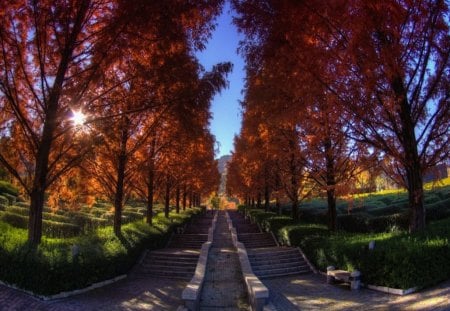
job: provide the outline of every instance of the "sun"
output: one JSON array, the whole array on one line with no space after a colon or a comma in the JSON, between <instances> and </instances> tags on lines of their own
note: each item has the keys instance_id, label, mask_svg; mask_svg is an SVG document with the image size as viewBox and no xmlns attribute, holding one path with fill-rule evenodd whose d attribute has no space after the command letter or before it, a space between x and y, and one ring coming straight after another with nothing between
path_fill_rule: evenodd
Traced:
<instances>
[{"instance_id":1,"label":"sun","mask_svg":"<svg viewBox=\"0 0 450 311\"><path fill-rule=\"evenodd\" d=\"M75 126L83 126L86 121L86 115L80 110L72 110L72 116L71 120Z\"/></svg>"}]
</instances>

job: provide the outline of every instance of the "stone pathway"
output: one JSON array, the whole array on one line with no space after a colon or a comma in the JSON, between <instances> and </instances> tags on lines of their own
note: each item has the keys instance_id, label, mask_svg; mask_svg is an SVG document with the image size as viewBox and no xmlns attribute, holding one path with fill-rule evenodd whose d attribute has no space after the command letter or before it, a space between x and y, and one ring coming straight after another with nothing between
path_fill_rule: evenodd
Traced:
<instances>
[{"instance_id":1,"label":"stone pathway","mask_svg":"<svg viewBox=\"0 0 450 311\"><path fill-rule=\"evenodd\" d=\"M177 310L178 306L182 305L181 294L187 283L187 281L165 279L148 277L149 278L128 278L107 286L79 295L64 299L52 301L42 301L19 291L8 288L0 285L0 310L10 311L28 310L51 311L62 311L127 310L153 310L158 311L173 310Z\"/></svg>"},{"instance_id":2,"label":"stone pathway","mask_svg":"<svg viewBox=\"0 0 450 311\"><path fill-rule=\"evenodd\" d=\"M450 310L450 281L445 282L435 287L416 293L405 296L390 295L367 289L362 289L359 291L350 291L348 286L332 285L326 284L326 276L310 274L293 277L287 277L272 279L266 279L262 281L270 289L270 300L275 309L280 311L309 310L409 310L428 310L437 311Z\"/></svg>"},{"instance_id":3,"label":"stone pathway","mask_svg":"<svg viewBox=\"0 0 450 311\"><path fill-rule=\"evenodd\" d=\"M208 311L209 310L225 310L229 311L240 310L251 310L247 302L247 297L237 252L231 240L231 233L228 227L225 216L225 212L220 211L218 215L213 241L209 254L206 269L205 281L203 287L200 303L200 310Z\"/></svg>"}]
</instances>

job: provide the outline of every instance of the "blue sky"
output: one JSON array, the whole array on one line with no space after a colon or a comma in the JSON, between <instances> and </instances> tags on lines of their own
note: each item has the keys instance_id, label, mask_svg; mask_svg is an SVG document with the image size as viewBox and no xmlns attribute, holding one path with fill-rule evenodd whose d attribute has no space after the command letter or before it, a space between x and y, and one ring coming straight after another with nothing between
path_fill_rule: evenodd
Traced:
<instances>
[{"instance_id":1,"label":"blue sky","mask_svg":"<svg viewBox=\"0 0 450 311\"><path fill-rule=\"evenodd\" d=\"M232 23L232 14L228 1L224 6L222 14L217 19L217 26L212 37L209 41L205 50L196 54L199 60L206 70L210 70L214 64L221 62L229 61L233 63L233 71L228 77L230 87L224 90L213 99L212 106L212 114L211 131L215 136L220 145L220 152L215 156L219 157L230 153L233 148L233 141L234 135L239 133L241 124L241 111L239 102L242 98L241 92L244 85L245 72L244 68L245 64L243 59L237 52L239 40L243 37L237 31L236 27Z\"/></svg>"}]
</instances>

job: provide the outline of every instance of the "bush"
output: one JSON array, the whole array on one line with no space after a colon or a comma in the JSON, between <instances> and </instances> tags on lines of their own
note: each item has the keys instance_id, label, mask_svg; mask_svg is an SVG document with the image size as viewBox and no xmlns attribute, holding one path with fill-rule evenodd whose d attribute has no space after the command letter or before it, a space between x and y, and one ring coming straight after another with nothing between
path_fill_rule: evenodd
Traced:
<instances>
[{"instance_id":1,"label":"bush","mask_svg":"<svg viewBox=\"0 0 450 311\"><path fill-rule=\"evenodd\" d=\"M0 194L9 194L14 196L18 196L19 192L17 188L10 183L6 181L2 180L0 180Z\"/></svg>"},{"instance_id":2,"label":"bush","mask_svg":"<svg viewBox=\"0 0 450 311\"><path fill-rule=\"evenodd\" d=\"M61 222L52 221L48 220L43 220L43 224L42 231L44 236L51 238L65 238L74 237L80 235L81 231L79 226L73 224Z\"/></svg>"},{"instance_id":3,"label":"bush","mask_svg":"<svg viewBox=\"0 0 450 311\"><path fill-rule=\"evenodd\" d=\"M279 240L282 245L295 246L301 246L302 242L305 238L309 238L317 236L324 237L330 235L329 231L326 226L314 224L308 224L300 225L292 225L284 227L279 230L280 235L279 236Z\"/></svg>"},{"instance_id":4,"label":"bush","mask_svg":"<svg viewBox=\"0 0 450 311\"><path fill-rule=\"evenodd\" d=\"M127 217L129 221L133 222L136 221L142 221L143 219L143 215L140 213L134 211L128 210L126 210L122 212L122 215Z\"/></svg>"},{"instance_id":5,"label":"bush","mask_svg":"<svg viewBox=\"0 0 450 311\"><path fill-rule=\"evenodd\" d=\"M358 214L342 215L338 215L337 218L337 227L339 230L343 230L349 232L370 232L369 221L369 216L365 214L359 213Z\"/></svg>"},{"instance_id":6,"label":"bush","mask_svg":"<svg viewBox=\"0 0 450 311\"><path fill-rule=\"evenodd\" d=\"M99 228L104 227L108 225L108 220L101 218L94 217L91 215L86 213L78 212L72 212L68 213L68 215L72 220L73 224L77 225L81 230L84 233L90 232Z\"/></svg>"},{"instance_id":7,"label":"bush","mask_svg":"<svg viewBox=\"0 0 450 311\"><path fill-rule=\"evenodd\" d=\"M260 225L263 230L272 232L276 235L275 236L279 237L280 233L279 232L280 229L286 226L294 224L294 222L291 217L283 216L272 216L274 217L267 218L262 221Z\"/></svg>"},{"instance_id":8,"label":"bush","mask_svg":"<svg viewBox=\"0 0 450 311\"><path fill-rule=\"evenodd\" d=\"M17 202L16 201L15 206L24 208L28 208L26 209L30 208L30 202Z\"/></svg>"},{"instance_id":9,"label":"bush","mask_svg":"<svg viewBox=\"0 0 450 311\"><path fill-rule=\"evenodd\" d=\"M390 205L385 207L369 210L371 211L368 211L369 214L375 216L381 216L395 214L406 212L408 209L401 207L400 207L397 205Z\"/></svg>"},{"instance_id":10,"label":"bush","mask_svg":"<svg viewBox=\"0 0 450 311\"><path fill-rule=\"evenodd\" d=\"M6 209L6 211L17 214L24 216L28 216L29 214L29 210L30 209L21 207L15 206L8 206Z\"/></svg>"},{"instance_id":11,"label":"bush","mask_svg":"<svg viewBox=\"0 0 450 311\"><path fill-rule=\"evenodd\" d=\"M327 224L328 220L328 218L327 211L323 209L305 208L301 208L299 212L300 212L300 220L309 223Z\"/></svg>"},{"instance_id":12,"label":"bush","mask_svg":"<svg viewBox=\"0 0 450 311\"><path fill-rule=\"evenodd\" d=\"M28 216L26 216L19 214L14 213L9 211L4 211L6 212L1 212L0 216L0 220L11 225L12 226L18 228L26 229L28 226Z\"/></svg>"},{"instance_id":13,"label":"bush","mask_svg":"<svg viewBox=\"0 0 450 311\"><path fill-rule=\"evenodd\" d=\"M9 201L5 196L1 195L0 196L0 204L7 205L5 206L9 205Z\"/></svg>"},{"instance_id":14,"label":"bush","mask_svg":"<svg viewBox=\"0 0 450 311\"><path fill-rule=\"evenodd\" d=\"M400 230L408 230L409 226L409 213L403 212L405 213L399 213L395 214L369 218L368 223L370 233L371 232L375 232L379 233L384 232L390 232Z\"/></svg>"},{"instance_id":15,"label":"bush","mask_svg":"<svg viewBox=\"0 0 450 311\"><path fill-rule=\"evenodd\" d=\"M448 199L442 200L435 203L426 205L426 220L429 221L438 220L450 217L450 198Z\"/></svg>"},{"instance_id":16,"label":"bush","mask_svg":"<svg viewBox=\"0 0 450 311\"><path fill-rule=\"evenodd\" d=\"M299 225L285 227L281 231L286 244L301 247L311 261L321 270L325 270L328 265L333 265L341 269L350 270L359 269L362 274L363 283L405 289L418 286L419 288L429 286L450 278L450 247L448 241L450 234L450 219L430 224L425 232L412 235L405 233L359 234L350 234L342 232L331 234L324 228ZM370 240L376 241L374 250L369 251L367 246Z\"/></svg>"},{"instance_id":17,"label":"bush","mask_svg":"<svg viewBox=\"0 0 450 311\"><path fill-rule=\"evenodd\" d=\"M16 202L17 201L17 197L8 193L4 193L1 195L8 199L10 205L14 205Z\"/></svg>"},{"instance_id":18,"label":"bush","mask_svg":"<svg viewBox=\"0 0 450 311\"><path fill-rule=\"evenodd\" d=\"M30 248L26 242L27 236L26 230L14 228L8 224L0 222L0 279L9 284L14 284L22 289L29 290L41 295L49 295L57 293L86 287L93 283L108 279L127 272L135 263L137 259L145 248L153 249L162 246L170 234L169 230L162 230L141 222L130 223L122 227L122 238L118 238L114 235L112 227L101 228L88 235L65 239L54 239L43 237L42 243L35 249ZM197 212L191 211L179 216L170 215L173 219L173 224L188 220L190 216ZM78 245L80 251L78 258L73 258L71 250L73 245Z\"/></svg>"}]
</instances>

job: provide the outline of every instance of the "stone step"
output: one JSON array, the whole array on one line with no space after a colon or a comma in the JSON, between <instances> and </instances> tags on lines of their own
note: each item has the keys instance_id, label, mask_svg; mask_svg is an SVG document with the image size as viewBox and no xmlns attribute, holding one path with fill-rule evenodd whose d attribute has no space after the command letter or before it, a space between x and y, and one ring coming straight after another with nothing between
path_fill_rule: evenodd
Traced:
<instances>
[{"instance_id":1,"label":"stone step","mask_svg":"<svg viewBox=\"0 0 450 311\"><path fill-rule=\"evenodd\" d=\"M268 246L272 246L275 244L271 243L267 243L255 244L250 244L244 243L245 247L248 249L253 249L264 248Z\"/></svg>"},{"instance_id":2,"label":"stone step","mask_svg":"<svg viewBox=\"0 0 450 311\"><path fill-rule=\"evenodd\" d=\"M149 277L147 276L154 277L166 278L175 279L189 280L193 277L194 273L195 272L184 272L164 271L144 271L146 272L142 272L138 273L143 277Z\"/></svg>"},{"instance_id":3,"label":"stone step","mask_svg":"<svg viewBox=\"0 0 450 311\"><path fill-rule=\"evenodd\" d=\"M154 265L175 266L181 267L188 266L192 266L197 264L198 260L199 259L193 260L190 259L188 260L179 259L175 260L167 258L166 259L160 258L148 257L150 258L145 258L143 262L142 261L142 265Z\"/></svg>"},{"instance_id":4,"label":"stone step","mask_svg":"<svg viewBox=\"0 0 450 311\"><path fill-rule=\"evenodd\" d=\"M282 263L272 264L254 265L252 262L251 265L253 270L256 274L256 271L266 271L282 269L292 269L290 268L297 269L309 269L309 266L304 262L292 262L290 263Z\"/></svg>"},{"instance_id":5,"label":"stone step","mask_svg":"<svg viewBox=\"0 0 450 311\"><path fill-rule=\"evenodd\" d=\"M272 278L283 277L295 275L306 274L310 273L311 271L307 270L309 271L301 271L287 272L276 274L277 273L271 274L267 274L259 275L255 273L256 276L261 279Z\"/></svg>"},{"instance_id":6,"label":"stone step","mask_svg":"<svg viewBox=\"0 0 450 311\"><path fill-rule=\"evenodd\" d=\"M279 268L267 270L260 270L254 271L255 275L262 278L269 277L275 277L287 275L296 274L309 273L310 271L309 267L305 267L301 266L299 267Z\"/></svg>"},{"instance_id":7,"label":"stone step","mask_svg":"<svg viewBox=\"0 0 450 311\"><path fill-rule=\"evenodd\" d=\"M301 257L297 256L288 256L290 257L285 256L287 257L278 258L274 257L264 258L257 258L259 257L253 258L249 258L249 260L251 264L257 266L264 265L279 264L302 263L306 262Z\"/></svg>"},{"instance_id":8,"label":"stone step","mask_svg":"<svg viewBox=\"0 0 450 311\"><path fill-rule=\"evenodd\" d=\"M170 266L162 264L142 264L142 271L145 272L156 271L177 272L186 272L186 273L190 272L194 273L196 266L196 264L192 264L187 266L183 266L175 265Z\"/></svg>"},{"instance_id":9,"label":"stone step","mask_svg":"<svg viewBox=\"0 0 450 311\"><path fill-rule=\"evenodd\" d=\"M248 252L248 255L249 259L253 259L253 258L257 260L261 258L263 259L266 258L274 258L297 257L301 258L301 254L300 253L297 249L293 248L286 249L286 248L277 247L273 247L269 249L271 250L261 249L257 251L252 251ZM278 248L279 250L276 249Z\"/></svg>"}]
</instances>

